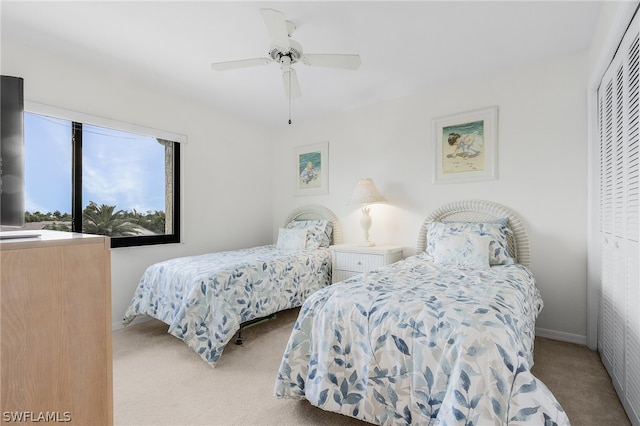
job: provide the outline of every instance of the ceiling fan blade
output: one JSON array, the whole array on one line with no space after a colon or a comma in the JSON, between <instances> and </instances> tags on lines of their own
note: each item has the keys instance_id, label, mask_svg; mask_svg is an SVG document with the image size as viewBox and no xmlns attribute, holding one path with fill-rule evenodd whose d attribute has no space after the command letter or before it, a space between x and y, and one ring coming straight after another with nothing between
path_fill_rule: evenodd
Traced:
<instances>
[{"instance_id":1,"label":"ceiling fan blade","mask_svg":"<svg viewBox=\"0 0 640 426\"><path fill-rule=\"evenodd\" d=\"M285 93L286 97L289 99L295 99L301 97L301 93L297 75L294 68L290 68L286 71L283 67L283 73L282 71Z\"/></svg>"},{"instance_id":2,"label":"ceiling fan blade","mask_svg":"<svg viewBox=\"0 0 640 426\"><path fill-rule=\"evenodd\" d=\"M214 70L221 71L250 67L254 66L267 65L273 61L269 58L254 58L252 59L238 60L212 63L211 66Z\"/></svg>"},{"instance_id":3,"label":"ceiling fan blade","mask_svg":"<svg viewBox=\"0 0 640 426\"><path fill-rule=\"evenodd\" d=\"M354 54L306 54L302 56L301 61L305 64L311 66L315 66L348 69L353 70L358 69L361 63L360 55Z\"/></svg>"},{"instance_id":4,"label":"ceiling fan blade","mask_svg":"<svg viewBox=\"0 0 640 426\"><path fill-rule=\"evenodd\" d=\"M284 52L288 52L290 49L289 35L288 34L286 19L283 13L273 9L261 9L262 16L272 41L275 46Z\"/></svg>"}]
</instances>

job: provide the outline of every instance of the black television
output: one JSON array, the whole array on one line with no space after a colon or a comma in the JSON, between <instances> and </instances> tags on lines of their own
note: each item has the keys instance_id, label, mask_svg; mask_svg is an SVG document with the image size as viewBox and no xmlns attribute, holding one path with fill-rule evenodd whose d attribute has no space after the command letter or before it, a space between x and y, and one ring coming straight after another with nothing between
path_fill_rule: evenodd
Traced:
<instances>
[{"instance_id":1,"label":"black television","mask_svg":"<svg viewBox=\"0 0 640 426\"><path fill-rule=\"evenodd\" d=\"M4 227L24 227L25 198L24 153L24 82L22 78L2 75L1 79L0 98L1 102L0 121L0 225Z\"/></svg>"}]
</instances>

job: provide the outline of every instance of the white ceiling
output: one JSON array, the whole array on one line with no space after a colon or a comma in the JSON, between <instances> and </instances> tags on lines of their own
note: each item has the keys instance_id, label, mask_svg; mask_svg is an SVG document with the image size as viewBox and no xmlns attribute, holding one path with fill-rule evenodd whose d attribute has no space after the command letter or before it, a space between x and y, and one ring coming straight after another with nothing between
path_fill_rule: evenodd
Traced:
<instances>
[{"instance_id":1,"label":"white ceiling","mask_svg":"<svg viewBox=\"0 0 640 426\"><path fill-rule=\"evenodd\" d=\"M589 47L601 6L600 1L365 1L343 2L307 1L296 2L238 1L112 1L104 2L12 1L2 0L1 6L2 37L40 48L108 70L116 75L176 92L270 127L285 125L290 113L278 64L220 72L211 69L211 62L266 57L270 42L259 8L272 8L283 12L298 27L292 37L309 53L358 53L363 63L357 71L311 67L299 63L295 65L303 97L291 102L292 121L299 121L347 110L383 100L400 97L438 85L584 51Z\"/></svg>"}]
</instances>

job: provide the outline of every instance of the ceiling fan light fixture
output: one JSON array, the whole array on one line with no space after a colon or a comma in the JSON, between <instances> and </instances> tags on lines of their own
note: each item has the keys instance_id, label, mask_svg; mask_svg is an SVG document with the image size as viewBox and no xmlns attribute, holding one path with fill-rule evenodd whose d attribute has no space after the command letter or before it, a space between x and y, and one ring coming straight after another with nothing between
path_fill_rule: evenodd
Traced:
<instances>
[{"instance_id":1,"label":"ceiling fan light fixture","mask_svg":"<svg viewBox=\"0 0 640 426\"><path fill-rule=\"evenodd\" d=\"M286 51L281 50L275 45L270 49L269 54L271 59L277 62L281 62L281 57L288 56L291 60L291 64L298 62L302 58L303 54L302 46L294 40L290 40L290 48Z\"/></svg>"}]
</instances>

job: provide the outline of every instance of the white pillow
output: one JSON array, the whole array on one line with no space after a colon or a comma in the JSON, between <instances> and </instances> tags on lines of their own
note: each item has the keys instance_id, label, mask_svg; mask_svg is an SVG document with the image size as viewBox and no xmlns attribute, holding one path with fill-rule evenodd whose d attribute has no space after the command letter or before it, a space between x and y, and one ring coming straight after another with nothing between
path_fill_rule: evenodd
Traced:
<instances>
[{"instance_id":1,"label":"white pillow","mask_svg":"<svg viewBox=\"0 0 640 426\"><path fill-rule=\"evenodd\" d=\"M280 228L279 230L276 248L280 249L289 250L304 250L306 246L307 233L307 229L290 229Z\"/></svg>"},{"instance_id":2,"label":"white pillow","mask_svg":"<svg viewBox=\"0 0 640 426\"><path fill-rule=\"evenodd\" d=\"M443 265L477 269L487 269L490 267L489 260L489 249L490 237L473 234L455 234L444 236L434 243L432 255L434 262Z\"/></svg>"},{"instance_id":3,"label":"white pillow","mask_svg":"<svg viewBox=\"0 0 640 426\"><path fill-rule=\"evenodd\" d=\"M329 247L330 237L332 230L332 224L326 220L321 219L317 220L295 220L288 223L286 227L288 229L304 229L308 230L307 237L306 249L317 249L321 247Z\"/></svg>"}]
</instances>

